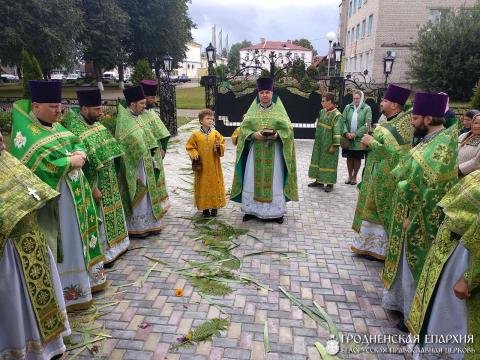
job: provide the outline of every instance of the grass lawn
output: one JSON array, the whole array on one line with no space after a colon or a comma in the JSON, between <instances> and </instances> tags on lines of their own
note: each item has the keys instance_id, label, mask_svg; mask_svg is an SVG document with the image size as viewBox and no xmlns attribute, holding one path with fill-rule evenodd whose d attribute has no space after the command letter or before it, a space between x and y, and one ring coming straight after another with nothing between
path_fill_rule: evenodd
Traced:
<instances>
[{"instance_id":1,"label":"grass lawn","mask_svg":"<svg viewBox=\"0 0 480 360\"><path fill-rule=\"evenodd\" d=\"M176 100L178 109L201 109L205 108L205 89L202 87L176 87Z\"/></svg>"},{"instance_id":2,"label":"grass lawn","mask_svg":"<svg viewBox=\"0 0 480 360\"><path fill-rule=\"evenodd\" d=\"M202 87L176 87L177 103L177 109L203 109L205 106L205 89ZM0 98L17 97L21 97L23 90L21 84L4 84L0 86ZM123 98L123 94L116 85L114 86L105 86L105 90L102 96L105 99L116 99L119 97ZM76 90L80 87L70 86L64 86L62 90L62 96L66 98L76 98Z\"/></svg>"}]
</instances>

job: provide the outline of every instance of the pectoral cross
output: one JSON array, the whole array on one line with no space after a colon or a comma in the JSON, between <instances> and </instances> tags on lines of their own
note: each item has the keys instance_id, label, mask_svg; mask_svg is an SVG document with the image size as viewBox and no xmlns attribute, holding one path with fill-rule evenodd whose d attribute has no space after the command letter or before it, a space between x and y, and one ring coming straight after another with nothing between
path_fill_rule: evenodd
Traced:
<instances>
[{"instance_id":1,"label":"pectoral cross","mask_svg":"<svg viewBox=\"0 0 480 360\"><path fill-rule=\"evenodd\" d=\"M36 190L34 188L28 187L27 190L28 190L28 194L38 201L42 200L41 199L39 195L38 195Z\"/></svg>"}]
</instances>

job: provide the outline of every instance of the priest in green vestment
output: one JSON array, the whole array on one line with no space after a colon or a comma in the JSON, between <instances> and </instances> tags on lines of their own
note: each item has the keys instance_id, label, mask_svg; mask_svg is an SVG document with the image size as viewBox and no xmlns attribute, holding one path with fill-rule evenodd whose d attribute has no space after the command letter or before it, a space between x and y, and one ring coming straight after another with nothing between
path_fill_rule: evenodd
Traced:
<instances>
[{"instance_id":1,"label":"priest in green vestment","mask_svg":"<svg viewBox=\"0 0 480 360\"><path fill-rule=\"evenodd\" d=\"M414 136L422 139L399 164L393 171L397 181L385 260L382 276L386 290L381 304L387 309L399 311L406 317L409 312L414 293L428 252L434 240L443 218L443 211L438 205L439 201L457 181L458 131L457 127L444 128L444 117L447 96L441 94L417 93L415 97L411 122L414 129Z\"/></svg>"},{"instance_id":2,"label":"priest in green vestment","mask_svg":"<svg viewBox=\"0 0 480 360\"><path fill-rule=\"evenodd\" d=\"M231 199L242 204L243 222L255 218L283 223L286 210L286 201L298 201L296 164L293 127L286 111L279 97L273 94L273 79L264 77L257 80L258 97L254 100L245 115L241 124L237 143L235 169L231 193Z\"/></svg>"},{"instance_id":3,"label":"priest in green vestment","mask_svg":"<svg viewBox=\"0 0 480 360\"><path fill-rule=\"evenodd\" d=\"M396 85L390 84L386 91L380 106L386 121L376 127L372 135L365 134L361 140L363 144L367 146L367 158L363 173L362 180L359 186L359 193L352 228L356 233L350 249L356 254L369 256L379 260L384 260L387 241L387 234L391 216L393 195L395 191L396 182L391 172L402 157L406 155L411 148L413 129L410 124L411 112L403 112L404 106L410 94L410 90Z\"/></svg>"},{"instance_id":4,"label":"priest in green vestment","mask_svg":"<svg viewBox=\"0 0 480 360\"><path fill-rule=\"evenodd\" d=\"M92 301L92 292L98 291L106 287L106 276L103 266L104 259L99 242L97 213L90 186L82 170L86 157L86 151L78 138L57 122L61 112L61 83L56 81L29 81L31 100L19 100L14 103L12 114L12 128L11 153L19 159L41 179L61 194L58 204L49 207L50 213L42 211L40 223L46 233L49 244L56 258L66 303L68 309L88 308Z\"/></svg>"},{"instance_id":5,"label":"priest in green vestment","mask_svg":"<svg viewBox=\"0 0 480 360\"><path fill-rule=\"evenodd\" d=\"M145 113L146 101L142 86L135 86L124 90L127 108L120 104L118 106L115 133L115 137L125 150L125 156L118 161L119 177L119 183L125 210L127 214L127 227L130 237L143 237L160 232L163 226L162 219L168 209L164 202L169 198L164 187L158 186L160 178L155 175L155 151L160 146L154 132L150 126L149 115Z\"/></svg>"},{"instance_id":6,"label":"priest in green vestment","mask_svg":"<svg viewBox=\"0 0 480 360\"><path fill-rule=\"evenodd\" d=\"M308 174L309 177L316 180L307 185L310 187L320 187L325 189L325 192L331 192L337 180L337 170L340 141L343 133L343 120L342 113L336 107L333 93L328 92L322 95L322 109L318 116L314 142Z\"/></svg>"},{"instance_id":7,"label":"priest in green vestment","mask_svg":"<svg viewBox=\"0 0 480 360\"><path fill-rule=\"evenodd\" d=\"M0 320L0 359L15 359L20 358L49 360L54 356L61 355L66 350L62 337L70 334L70 329L66 314L61 283L54 258L38 222L38 211L48 203L55 201L59 194L35 175L17 159L5 151L2 134L0 132Z\"/></svg>"},{"instance_id":8,"label":"priest in green vestment","mask_svg":"<svg viewBox=\"0 0 480 360\"><path fill-rule=\"evenodd\" d=\"M158 146L154 151L154 159L155 175L157 182L157 186L162 195L162 208L166 210L169 208L168 196L164 166L163 161L167 150L170 134L168 130L160 117L159 113L156 109L156 96L158 88L158 83L154 80L142 80L140 83L143 89L146 99L146 108L141 117L144 126L147 131L151 132L158 144Z\"/></svg>"},{"instance_id":9,"label":"priest in green vestment","mask_svg":"<svg viewBox=\"0 0 480 360\"><path fill-rule=\"evenodd\" d=\"M99 226L99 239L105 258L104 264L111 263L127 250L130 243L126 226L126 222L115 170L114 159L124 156L123 148L98 120L102 113L100 89L77 90L79 108L73 107L66 116L63 122L64 126L81 140L87 152L87 160L83 168L84 173L92 188L92 193L97 205L98 213L101 219Z\"/></svg>"},{"instance_id":10,"label":"priest in green vestment","mask_svg":"<svg viewBox=\"0 0 480 360\"><path fill-rule=\"evenodd\" d=\"M480 319L479 315L480 309L480 227L480 169L465 177L446 194L439 204L445 216L427 256L419 278L417 287L408 319L406 323L411 333L420 336L422 347L431 347L440 348L445 354L448 348L472 347L476 353L466 354L464 359L477 359L480 349ZM429 344L425 335L431 336L462 336L473 335L473 342L469 343L465 341L458 343ZM452 357L456 355L463 359L463 354L452 354Z\"/></svg>"}]
</instances>

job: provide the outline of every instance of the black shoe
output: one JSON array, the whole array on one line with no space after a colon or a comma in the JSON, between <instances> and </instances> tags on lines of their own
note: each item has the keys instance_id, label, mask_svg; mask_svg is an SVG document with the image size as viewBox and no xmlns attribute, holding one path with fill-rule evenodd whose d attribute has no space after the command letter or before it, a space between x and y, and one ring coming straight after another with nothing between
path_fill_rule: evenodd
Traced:
<instances>
[{"instance_id":1,"label":"black shoe","mask_svg":"<svg viewBox=\"0 0 480 360\"><path fill-rule=\"evenodd\" d=\"M284 222L284 218L283 216L278 218L273 219L276 223L281 224Z\"/></svg>"},{"instance_id":2,"label":"black shoe","mask_svg":"<svg viewBox=\"0 0 480 360\"><path fill-rule=\"evenodd\" d=\"M61 354L59 354L52 357L51 360L54 360L61 359L63 355L63 353Z\"/></svg>"},{"instance_id":3,"label":"black shoe","mask_svg":"<svg viewBox=\"0 0 480 360\"><path fill-rule=\"evenodd\" d=\"M322 188L324 186L323 184L316 181L313 182L308 184L307 186L310 187L318 187Z\"/></svg>"},{"instance_id":4,"label":"black shoe","mask_svg":"<svg viewBox=\"0 0 480 360\"><path fill-rule=\"evenodd\" d=\"M205 209L204 211L203 209L202 216L205 217L210 217L210 214L209 209Z\"/></svg>"},{"instance_id":5,"label":"black shoe","mask_svg":"<svg viewBox=\"0 0 480 360\"><path fill-rule=\"evenodd\" d=\"M245 222L255 218L255 216L250 214L244 214L243 219L242 218L243 222Z\"/></svg>"},{"instance_id":6,"label":"black shoe","mask_svg":"<svg viewBox=\"0 0 480 360\"><path fill-rule=\"evenodd\" d=\"M210 213L210 214L212 217L216 217L217 215L218 210L216 209L212 209Z\"/></svg>"},{"instance_id":7,"label":"black shoe","mask_svg":"<svg viewBox=\"0 0 480 360\"><path fill-rule=\"evenodd\" d=\"M396 324L396 328L401 331L405 333L409 333L409 330L405 324L403 320L401 320Z\"/></svg>"},{"instance_id":8,"label":"black shoe","mask_svg":"<svg viewBox=\"0 0 480 360\"><path fill-rule=\"evenodd\" d=\"M332 192L333 190L333 185L327 185L325 188L325 192Z\"/></svg>"}]
</instances>

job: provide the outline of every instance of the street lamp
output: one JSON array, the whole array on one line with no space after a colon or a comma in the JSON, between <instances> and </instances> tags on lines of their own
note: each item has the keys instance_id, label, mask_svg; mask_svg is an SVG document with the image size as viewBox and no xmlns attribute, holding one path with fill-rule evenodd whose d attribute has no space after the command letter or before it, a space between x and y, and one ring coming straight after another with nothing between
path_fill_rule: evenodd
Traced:
<instances>
[{"instance_id":1,"label":"street lamp","mask_svg":"<svg viewBox=\"0 0 480 360\"><path fill-rule=\"evenodd\" d=\"M392 72L393 66L395 58L395 54L392 51L388 50L385 55L383 59L384 66L385 82L385 89L387 86L388 77Z\"/></svg>"},{"instance_id":2,"label":"street lamp","mask_svg":"<svg viewBox=\"0 0 480 360\"><path fill-rule=\"evenodd\" d=\"M326 34L326 37L329 42L328 58L327 75L328 76L330 76L330 59L331 47L332 43L336 38L336 33L331 31Z\"/></svg>"},{"instance_id":3,"label":"street lamp","mask_svg":"<svg viewBox=\"0 0 480 360\"><path fill-rule=\"evenodd\" d=\"M340 72L340 68L342 60L343 53L344 49L343 48L340 44L339 42L335 43L334 43L333 47L334 57L335 55L336 71L336 75L339 76Z\"/></svg>"},{"instance_id":4,"label":"street lamp","mask_svg":"<svg viewBox=\"0 0 480 360\"><path fill-rule=\"evenodd\" d=\"M167 72L167 77L172 69L172 64L173 58L168 54L167 54L162 57L165 72Z\"/></svg>"},{"instance_id":5,"label":"street lamp","mask_svg":"<svg viewBox=\"0 0 480 360\"><path fill-rule=\"evenodd\" d=\"M176 99L176 93L175 86L170 83L170 73L172 70L173 59L168 53L161 58L163 62L163 67L166 77L163 77L159 83L160 112L160 116L162 120L163 120L171 135L177 135L177 122Z\"/></svg>"},{"instance_id":6,"label":"street lamp","mask_svg":"<svg viewBox=\"0 0 480 360\"><path fill-rule=\"evenodd\" d=\"M214 46L210 43L206 48L206 52L208 65L208 71L209 75L214 75L212 74L213 68L213 64L216 60L216 50Z\"/></svg>"}]
</instances>

